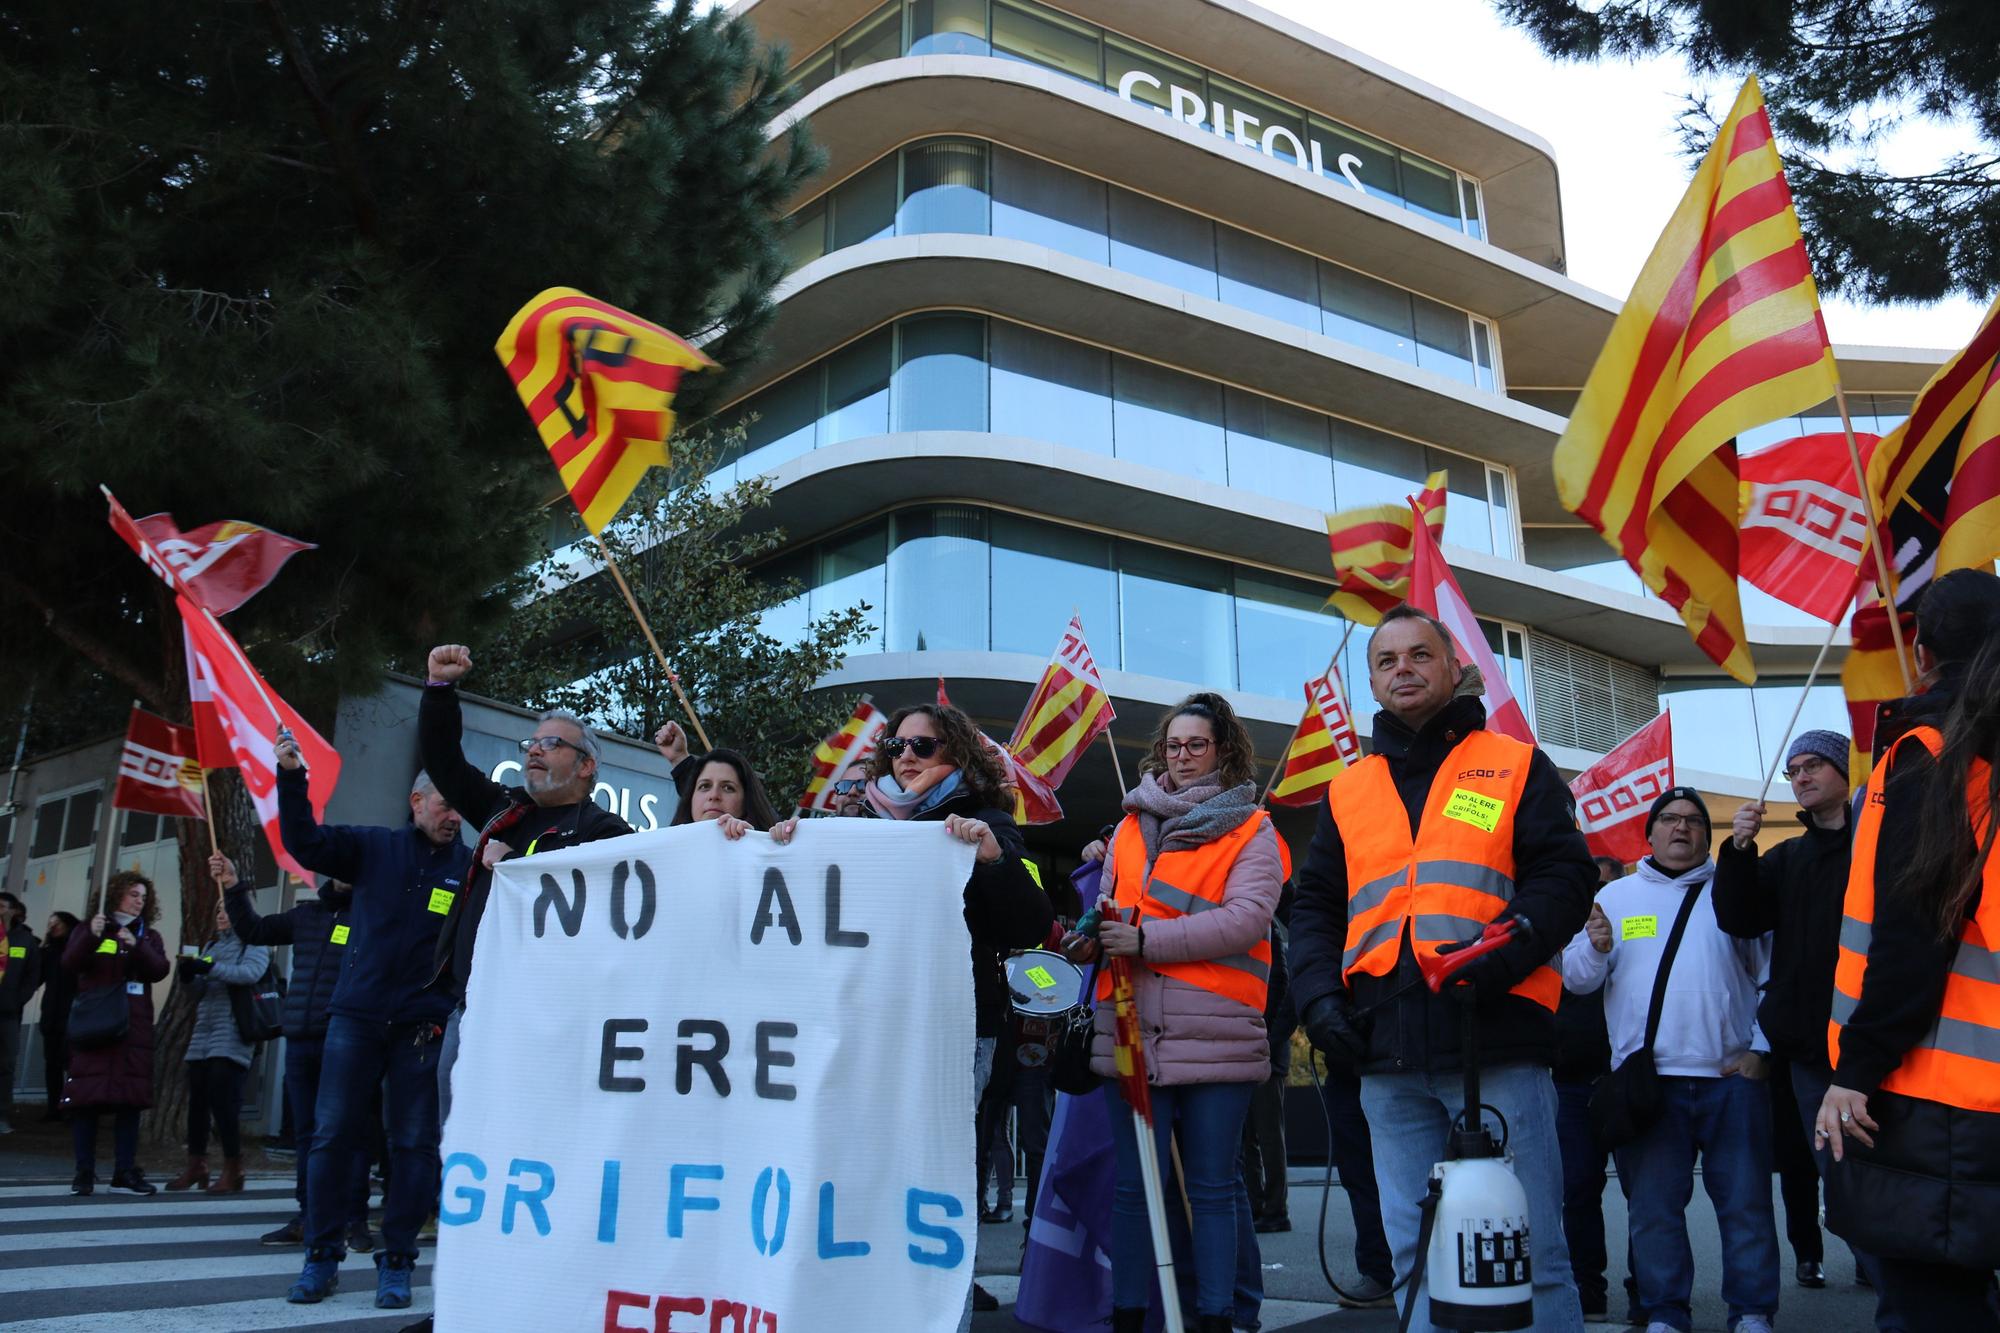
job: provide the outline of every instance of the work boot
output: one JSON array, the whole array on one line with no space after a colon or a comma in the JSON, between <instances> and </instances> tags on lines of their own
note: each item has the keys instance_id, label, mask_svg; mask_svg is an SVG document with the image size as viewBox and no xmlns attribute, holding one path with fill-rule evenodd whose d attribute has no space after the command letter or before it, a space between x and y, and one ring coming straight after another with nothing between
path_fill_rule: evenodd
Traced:
<instances>
[{"instance_id":1,"label":"work boot","mask_svg":"<svg viewBox=\"0 0 2000 1333\"><path fill-rule=\"evenodd\" d=\"M343 1257L338 1251L331 1249L317 1249L309 1251L300 1276L287 1293L286 1301L297 1304L316 1304L335 1293L339 1284L339 1267Z\"/></svg>"},{"instance_id":2,"label":"work boot","mask_svg":"<svg viewBox=\"0 0 2000 1333\"><path fill-rule=\"evenodd\" d=\"M384 1252L375 1256L378 1274L375 1304L378 1308L393 1309L407 1308L412 1302L411 1284L414 1256Z\"/></svg>"},{"instance_id":3,"label":"work boot","mask_svg":"<svg viewBox=\"0 0 2000 1333\"><path fill-rule=\"evenodd\" d=\"M93 1168L87 1168L78 1171L73 1178L71 1189L72 1195L87 1196L94 1194L96 1180Z\"/></svg>"},{"instance_id":4,"label":"work boot","mask_svg":"<svg viewBox=\"0 0 2000 1333\"><path fill-rule=\"evenodd\" d=\"M207 1188L213 1194L242 1193L245 1183L240 1156L224 1158L224 1167L218 1180Z\"/></svg>"},{"instance_id":5,"label":"work boot","mask_svg":"<svg viewBox=\"0 0 2000 1333\"><path fill-rule=\"evenodd\" d=\"M157 1187L146 1181L141 1170L136 1165L113 1173L110 1183L110 1188L144 1196L152 1195L158 1192Z\"/></svg>"},{"instance_id":6,"label":"work boot","mask_svg":"<svg viewBox=\"0 0 2000 1333\"><path fill-rule=\"evenodd\" d=\"M1336 1303L1345 1308L1354 1309L1394 1309L1393 1289L1391 1284L1370 1276L1364 1275L1344 1293L1336 1292Z\"/></svg>"},{"instance_id":7,"label":"work boot","mask_svg":"<svg viewBox=\"0 0 2000 1333\"><path fill-rule=\"evenodd\" d=\"M260 1243L267 1246L288 1247L303 1244L303 1231L302 1216L297 1215L279 1228L260 1236Z\"/></svg>"},{"instance_id":8,"label":"work boot","mask_svg":"<svg viewBox=\"0 0 2000 1333\"><path fill-rule=\"evenodd\" d=\"M178 1192L191 1189L206 1190L210 1189L210 1179L205 1156L190 1155L185 1170L164 1186L170 1192Z\"/></svg>"}]
</instances>

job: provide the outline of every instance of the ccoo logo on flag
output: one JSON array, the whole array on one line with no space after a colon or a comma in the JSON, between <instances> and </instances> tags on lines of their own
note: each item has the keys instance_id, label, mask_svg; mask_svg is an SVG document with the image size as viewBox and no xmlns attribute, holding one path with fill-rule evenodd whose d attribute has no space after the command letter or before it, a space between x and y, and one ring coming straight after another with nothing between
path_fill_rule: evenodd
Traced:
<instances>
[{"instance_id":1,"label":"ccoo logo on flag","mask_svg":"<svg viewBox=\"0 0 2000 1333\"><path fill-rule=\"evenodd\" d=\"M1649 809L1658 796L1673 785L1671 757L1664 757L1621 776L1605 787L1577 798L1581 830L1587 834L1600 831L1634 818Z\"/></svg>"}]
</instances>

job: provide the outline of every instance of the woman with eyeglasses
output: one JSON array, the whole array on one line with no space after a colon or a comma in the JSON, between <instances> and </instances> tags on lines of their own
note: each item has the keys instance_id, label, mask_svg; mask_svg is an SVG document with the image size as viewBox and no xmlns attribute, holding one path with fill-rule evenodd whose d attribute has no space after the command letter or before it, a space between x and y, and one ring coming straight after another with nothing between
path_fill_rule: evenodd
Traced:
<instances>
[{"instance_id":1,"label":"woman with eyeglasses","mask_svg":"<svg viewBox=\"0 0 2000 1333\"><path fill-rule=\"evenodd\" d=\"M1278 839L1258 800L1251 738L1225 699L1198 692L1171 709L1158 728L1138 786L1124 798L1125 816L1105 848L1104 917L1095 940L1073 932L1063 939L1064 952L1085 963L1102 954L1133 959L1133 986L1155 1121L1155 1151L1163 1179L1173 1178L1170 1144L1177 1145L1190 1208L1198 1327L1204 1333L1230 1330L1238 1252L1237 1157L1250 1097L1271 1072L1265 1012L1271 964L1270 927L1285 876ZM1113 1331L1136 1333L1145 1326L1155 1270L1133 1119L1113 1081L1107 1083L1117 1168L1112 1217ZM1108 972L1100 972L1092 1069L1107 1080L1115 1078L1115 1015Z\"/></svg>"}]
</instances>

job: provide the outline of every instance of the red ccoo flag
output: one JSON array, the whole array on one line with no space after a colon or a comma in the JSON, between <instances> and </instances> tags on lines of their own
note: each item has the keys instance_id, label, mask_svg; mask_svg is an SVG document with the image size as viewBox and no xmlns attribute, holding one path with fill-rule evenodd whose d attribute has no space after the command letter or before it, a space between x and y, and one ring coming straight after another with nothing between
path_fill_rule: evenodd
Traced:
<instances>
[{"instance_id":1,"label":"red ccoo flag","mask_svg":"<svg viewBox=\"0 0 2000 1333\"><path fill-rule=\"evenodd\" d=\"M1644 831L1645 819L1658 796L1675 785L1672 751L1671 713L1663 712L1569 783L1577 802L1578 820L1592 854L1612 857L1622 863L1635 863L1652 852Z\"/></svg>"},{"instance_id":2,"label":"red ccoo flag","mask_svg":"<svg viewBox=\"0 0 2000 1333\"><path fill-rule=\"evenodd\" d=\"M1073 614L1006 747L1029 770L1053 788L1058 788L1083 751L1108 728L1116 715L1084 636L1079 615Z\"/></svg>"},{"instance_id":3,"label":"red ccoo flag","mask_svg":"<svg viewBox=\"0 0 2000 1333\"><path fill-rule=\"evenodd\" d=\"M112 808L173 817L206 818L202 787L202 768L197 757L194 729L176 725L134 706L120 760L119 775L111 800Z\"/></svg>"},{"instance_id":4,"label":"red ccoo flag","mask_svg":"<svg viewBox=\"0 0 2000 1333\"><path fill-rule=\"evenodd\" d=\"M316 817L322 815L337 782L341 765L337 752L265 682L227 631L209 614L182 597L177 600L182 614L197 738L203 767L238 767L279 866L308 881L311 875L285 852L278 829L274 750L279 726L290 727L309 772L309 796Z\"/></svg>"},{"instance_id":5,"label":"red ccoo flag","mask_svg":"<svg viewBox=\"0 0 2000 1333\"><path fill-rule=\"evenodd\" d=\"M1410 605L1436 617L1450 627L1461 662L1477 667L1484 681L1488 728L1531 744L1536 743L1522 707L1486 641L1485 635L1427 527L1420 521L1414 525L1414 556Z\"/></svg>"},{"instance_id":6,"label":"red ccoo flag","mask_svg":"<svg viewBox=\"0 0 2000 1333\"><path fill-rule=\"evenodd\" d=\"M234 520L216 521L183 535L170 514L160 513L134 520L106 487L99 487L109 503L109 521L114 530L169 587L217 615L230 613L268 585L292 554L317 547L250 523Z\"/></svg>"},{"instance_id":7,"label":"red ccoo flag","mask_svg":"<svg viewBox=\"0 0 2000 1333\"><path fill-rule=\"evenodd\" d=\"M1866 547L1868 524L1858 482L1841 433L1803 436L1741 457L1741 577L1769 594L1829 623L1840 621L1850 603ZM1856 440L1865 464L1878 437L1857 432Z\"/></svg>"}]
</instances>

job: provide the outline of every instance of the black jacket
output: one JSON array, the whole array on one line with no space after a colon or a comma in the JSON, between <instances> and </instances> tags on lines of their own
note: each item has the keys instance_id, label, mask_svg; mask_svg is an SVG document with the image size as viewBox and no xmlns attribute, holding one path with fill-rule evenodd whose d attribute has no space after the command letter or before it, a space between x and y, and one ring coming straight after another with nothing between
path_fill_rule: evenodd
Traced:
<instances>
[{"instance_id":1,"label":"black jacket","mask_svg":"<svg viewBox=\"0 0 2000 1333\"><path fill-rule=\"evenodd\" d=\"M1025 842L1010 813L984 805L970 792L960 792L912 818L919 821L942 821L954 813L986 823L1003 853L997 862L975 865L963 891L963 915L971 935L977 1037L998 1037L1007 1022L1008 1002L1001 959L1011 950L1044 947L1055 918L1047 895L1024 866Z\"/></svg>"},{"instance_id":2,"label":"black jacket","mask_svg":"<svg viewBox=\"0 0 2000 1333\"><path fill-rule=\"evenodd\" d=\"M1583 995L1564 987L1556 1016L1556 1050L1552 1070L1554 1077L1565 1082L1589 1083L1611 1070L1611 1050L1604 1008L1605 986Z\"/></svg>"},{"instance_id":3,"label":"black jacket","mask_svg":"<svg viewBox=\"0 0 2000 1333\"><path fill-rule=\"evenodd\" d=\"M479 843L468 857L472 863L464 891L455 896L436 940L431 969L431 988L454 1004L463 1005L470 975L477 931L491 890L491 873L475 859L486 841L497 838L520 853L531 841L539 851L557 850L634 832L625 820L589 799L571 806L537 806L525 789L494 782L463 757L462 720L455 685L426 685L419 705L418 738L424 767L438 791L466 823L480 829Z\"/></svg>"},{"instance_id":4,"label":"black jacket","mask_svg":"<svg viewBox=\"0 0 2000 1333\"><path fill-rule=\"evenodd\" d=\"M1585 923L1597 884L1597 873L1575 819L1573 798L1552 761L1536 749L1515 821L1515 888L1509 911L1527 918L1534 932L1490 955L1509 988L1555 957ZM1423 984L1406 931L1398 962L1389 977L1354 976L1350 995L1368 1031L1368 1053L1360 1065L1360 1073L1450 1072L1460 1068L1462 1010L1458 1001L1434 994ZM1317 828L1299 874L1291 930L1292 993L1302 1021L1319 998L1343 990L1340 974L1346 939L1348 891L1344 846L1330 807L1323 804ZM1485 708L1475 696L1455 698L1416 734L1385 709L1374 718L1374 752L1386 759L1414 833L1440 766L1465 734L1485 726ZM1483 1064L1552 1063L1556 1046L1555 1015L1531 999L1502 993L1479 1004L1477 1033Z\"/></svg>"},{"instance_id":5,"label":"black jacket","mask_svg":"<svg viewBox=\"0 0 2000 1333\"><path fill-rule=\"evenodd\" d=\"M6 936L5 945L8 955L6 972L0 978L0 1017L19 1017L41 980L41 951L39 942L25 921L14 925Z\"/></svg>"},{"instance_id":6,"label":"black jacket","mask_svg":"<svg viewBox=\"0 0 2000 1333\"><path fill-rule=\"evenodd\" d=\"M1852 820L1837 829L1824 829L1802 814L1805 832L1760 854L1755 846L1741 851L1727 835L1715 850L1716 870L1712 885L1713 907L1718 924L1729 935L1749 939L1772 933L1769 977L1758 1011L1758 1022L1775 1056L1824 1071L1829 1068L1827 1030L1852 841Z\"/></svg>"},{"instance_id":7,"label":"black jacket","mask_svg":"<svg viewBox=\"0 0 2000 1333\"><path fill-rule=\"evenodd\" d=\"M41 1010L37 1025L44 1035L45 1041L66 1034L70 1011L77 989L77 976L60 965L67 938L44 940L39 948L40 962L40 981L44 987Z\"/></svg>"},{"instance_id":8,"label":"black jacket","mask_svg":"<svg viewBox=\"0 0 2000 1333\"><path fill-rule=\"evenodd\" d=\"M303 867L354 886L349 940L342 950L340 975L329 1005L330 1013L371 1023L443 1022L452 1005L427 989L435 946L445 919L443 894L455 906L462 897L472 852L460 841L438 848L411 823L401 827L319 825L311 813L305 769L278 770L280 832L287 850Z\"/></svg>"},{"instance_id":9,"label":"black jacket","mask_svg":"<svg viewBox=\"0 0 2000 1333\"><path fill-rule=\"evenodd\" d=\"M249 888L240 884L227 893L225 906L235 933L245 944L292 947L291 971L280 1017L285 1037L295 1040L323 1040L328 1026L329 1009L353 933L350 912L352 895L335 893L330 886L323 886L316 897L303 899L287 911L269 917L258 914Z\"/></svg>"}]
</instances>

